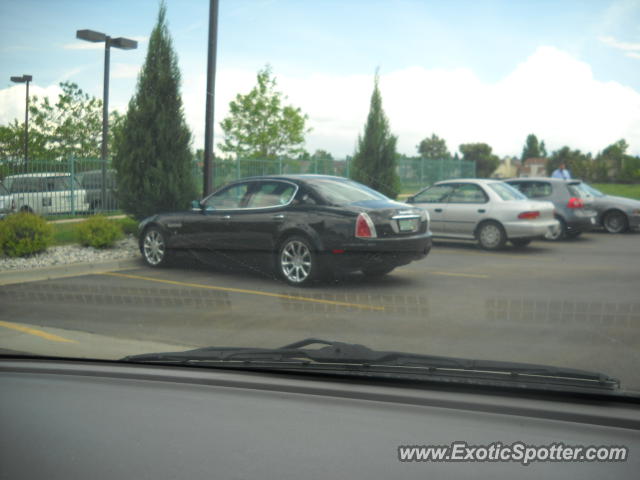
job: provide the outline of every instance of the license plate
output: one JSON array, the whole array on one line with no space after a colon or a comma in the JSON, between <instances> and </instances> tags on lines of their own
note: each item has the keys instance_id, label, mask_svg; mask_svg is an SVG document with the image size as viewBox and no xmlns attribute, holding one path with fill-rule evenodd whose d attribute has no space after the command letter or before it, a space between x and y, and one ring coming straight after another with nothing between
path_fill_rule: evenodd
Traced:
<instances>
[{"instance_id":1,"label":"license plate","mask_svg":"<svg viewBox=\"0 0 640 480\"><path fill-rule=\"evenodd\" d=\"M400 232L411 232L417 230L417 220L415 219L399 219L398 222Z\"/></svg>"}]
</instances>

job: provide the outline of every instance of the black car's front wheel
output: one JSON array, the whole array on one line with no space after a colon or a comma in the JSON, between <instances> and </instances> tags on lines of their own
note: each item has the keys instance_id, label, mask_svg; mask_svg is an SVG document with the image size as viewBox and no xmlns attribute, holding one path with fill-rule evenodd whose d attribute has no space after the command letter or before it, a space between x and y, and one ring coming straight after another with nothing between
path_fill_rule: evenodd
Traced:
<instances>
[{"instance_id":1,"label":"black car's front wheel","mask_svg":"<svg viewBox=\"0 0 640 480\"><path fill-rule=\"evenodd\" d=\"M167 247L164 234L157 228L151 227L144 231L141 247L143 258L148 265L152 267L158 267L165 266L168 262L170 257L170 253Z\"/></svg>"},{"instance_id":2,"label":"black car's front wheel","mask_svg":"<svg viewBox=\"0 0 640 480\"><path fill-rule=\"evenodd\" d=\"M320 267L317 260L317 256L310 242L305 238L301 236L292 236L284 240L279 250L277 261L277 266L280 274L285 281L291 285L296 286L305 286L309 284L320 277L319 272Z\"/></svg>"}]
</instances>

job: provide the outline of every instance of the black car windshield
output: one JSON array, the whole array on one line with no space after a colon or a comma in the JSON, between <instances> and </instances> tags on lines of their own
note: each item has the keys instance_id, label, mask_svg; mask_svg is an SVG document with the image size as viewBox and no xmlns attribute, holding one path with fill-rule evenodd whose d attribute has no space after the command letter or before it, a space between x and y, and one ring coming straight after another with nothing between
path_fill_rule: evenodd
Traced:
<instances>
[{"instance_id":1,"label":"black car windshield","mask_svg":"<svg viewBox=\"0 0 640 480\"><path fill-rule=\"evenodd\" d=\"M499 182L491 183L490 182L489 186L494 192L498 194L501 199L505 201L520 200L525 200L528 198L526 196L510 185L505 183Z\"/></svg>"},{"instance_id":2,"label":"black car windshield","mask_svg":"<svg viewBox=\"0 0 640 480\"><path fill-rule=\"evenodd\" d=\"M336 205L347 205L357 203L372 201L390 201L387 197L365 186L355 182L329 179L320 179L312 181L312 184L318 193L326 200L330 203Z\"/></svg>"}]
</instances>

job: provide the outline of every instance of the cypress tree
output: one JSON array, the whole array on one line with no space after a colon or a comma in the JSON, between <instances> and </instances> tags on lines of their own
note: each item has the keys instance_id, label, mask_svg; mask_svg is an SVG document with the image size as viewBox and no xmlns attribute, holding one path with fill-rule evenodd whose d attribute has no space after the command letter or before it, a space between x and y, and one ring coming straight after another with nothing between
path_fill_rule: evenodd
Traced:
<instances>
[{"instance_id":1,"label":"cypress tree","mask_svg":"<svg viewBox=\"0 0 640 480\"><path fill-rule=\"evenodd\" d=\"M370 187L382 193L391 198L395 198L400 190L400 181L396 169L397 152L396 151L397 137L391 134L388 120L382 108L382 100L379 88L379 76L376 71L374 82L374 89L371 97L370 108L363 136L359 136L357 150L354 156L351 170L353 179Z\"/></svg>"},{"instance_id":2,"label":"cypress tree","mask_svg":"<svg viewBox=\"0 0 640 480\"><path fill-rule=\"evenodd\" d=\"M135 217L141 219L154 213L186 209L190 201L197 197L192 167L192 155L190 151L191 133L185 121L180 90L180 74L177 58L166 23L166 7L163 1L160 6L156 24L150 36L146 60L139 76L135 95L130 100L127 113L122 125L115 133L114 144L114 165L118 174L118 188L121 208Z\"/></svg>"}]
</instances>

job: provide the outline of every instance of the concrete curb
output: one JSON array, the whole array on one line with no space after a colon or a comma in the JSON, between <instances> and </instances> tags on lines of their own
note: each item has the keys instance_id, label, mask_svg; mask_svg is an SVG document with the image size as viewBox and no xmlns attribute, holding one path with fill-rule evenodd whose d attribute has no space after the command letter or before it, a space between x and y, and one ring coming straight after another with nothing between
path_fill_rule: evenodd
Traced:
<instances>
[{"instance_id":1,"label":"concrete curb","mask_svg":"<svg viewBox=\"0 0 640 480\"><path fill-rule=\"evenodd\" d=\"M23 270L13 270L0 272L0 286L13 284L33 282L38 281L100 273L141 267L144 265L141 258L132 258L128 259L112 260L94 263L79 263L60 265L42 268Z\"/></svg>"}]
</instances>

